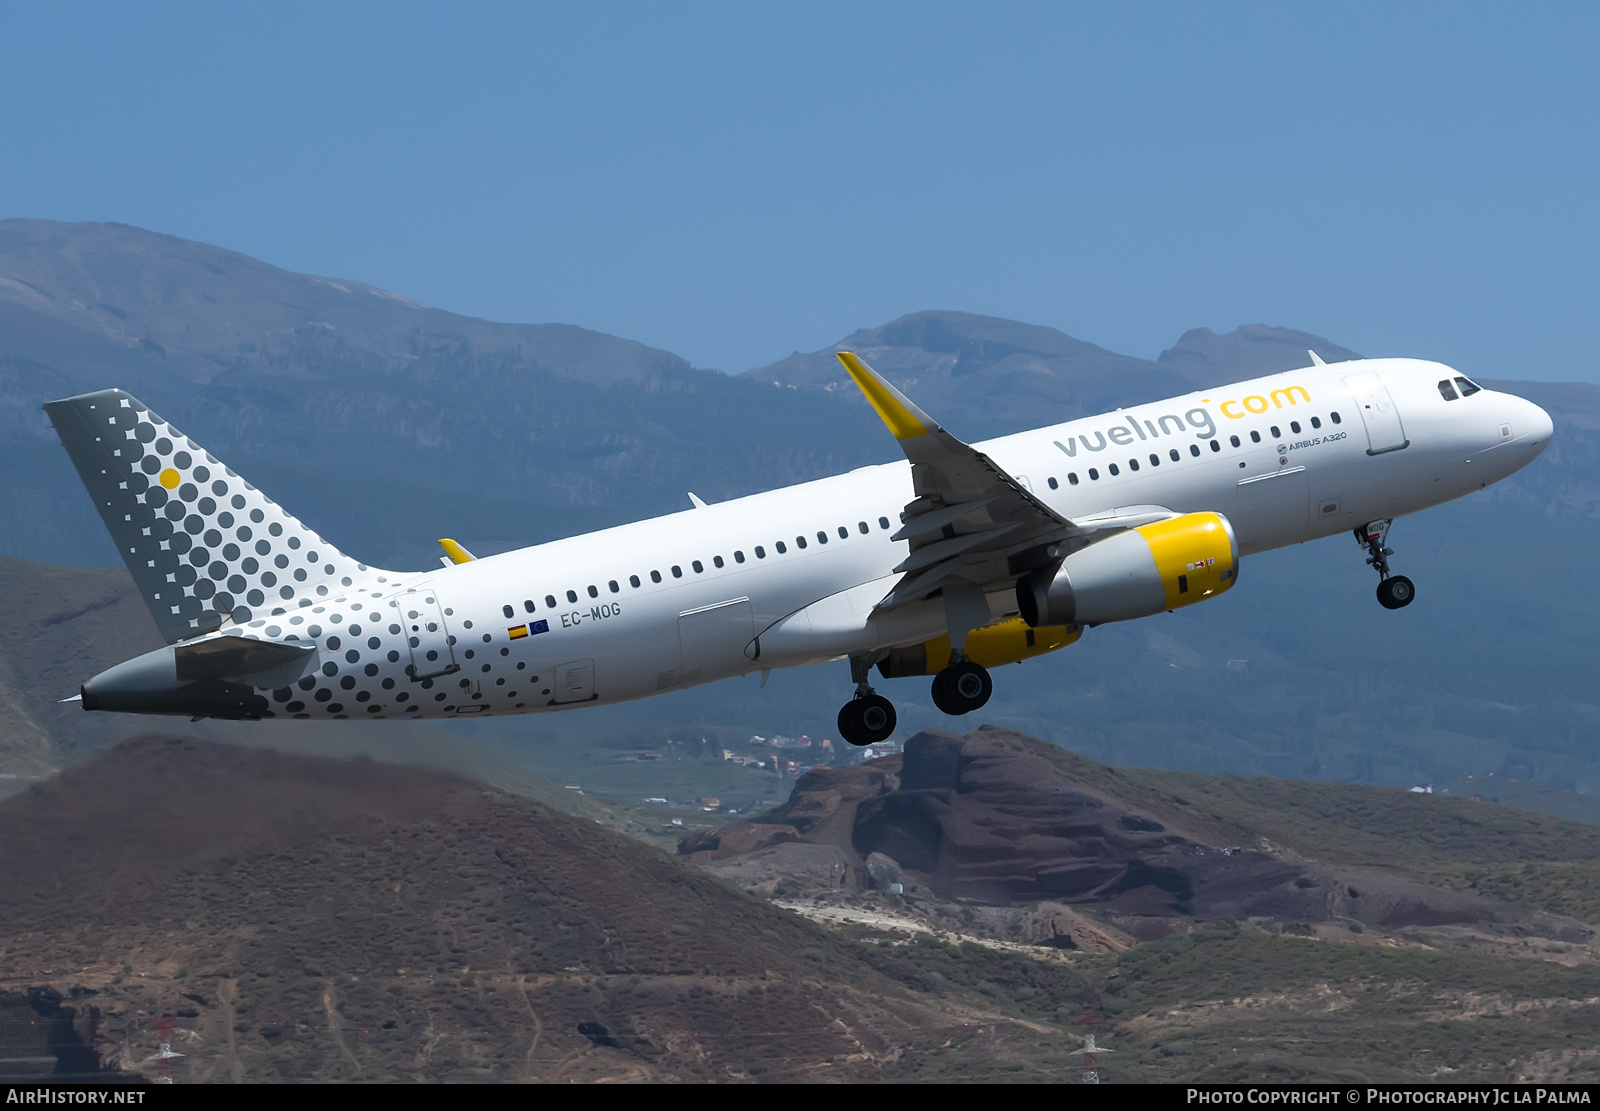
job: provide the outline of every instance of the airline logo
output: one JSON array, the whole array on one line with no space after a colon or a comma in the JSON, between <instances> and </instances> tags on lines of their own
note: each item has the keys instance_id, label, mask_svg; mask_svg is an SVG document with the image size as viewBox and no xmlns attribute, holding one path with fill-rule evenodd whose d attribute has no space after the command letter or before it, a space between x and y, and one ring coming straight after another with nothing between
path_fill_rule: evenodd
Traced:
<instances>
[{"instance_id":1,"label":"airline logo","mask_svg":"<svg viewBox=\"0 0 1600 1111\"><path fill-rule=\"evenodd\" d=\"M1267 395L1249 395L1241 399L1224 401L1218 406L1222 415L1230 419L1241 419L1253 415L1263 415L1271 409L1281 409L1286 405L1292 407L1302 402L1309 404L1312 398L1303 386L1295 385L1270 391ZM1210 399L1201 399L1208 403Z\"/></svg>"},{"instance_id":2,"label":"airline logo","mask_svg":"<svg viewBox=\"0 0 1600 1111\"><path fill-rule=\"evenodd\" d=\"M1149 418L1129 416L1103 430L1096 430L1054 441L1054 445L1068 457L1077 458L1080 448L1092 452L1104 451L1108 446L1126 446L1192 432L1197 440L1208 440L1217 437L1217 424L1208 406L1214 404L1210 398L1201 398L1203 405L1187 410L1183 415L1167 414ZM1224 417L1234 420L1263 415L1273 410L1311 403L1311 396L1304 386L1294 385L1223 402L1216 406Z\"/></svg>"}]
</instances>

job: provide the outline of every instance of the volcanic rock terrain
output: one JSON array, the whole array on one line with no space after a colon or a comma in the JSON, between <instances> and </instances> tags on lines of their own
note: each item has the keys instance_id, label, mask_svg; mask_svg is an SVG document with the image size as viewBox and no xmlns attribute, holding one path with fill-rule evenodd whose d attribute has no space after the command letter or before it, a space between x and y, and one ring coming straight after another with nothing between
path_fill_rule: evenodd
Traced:
<instances>
[{"instance_id":1,"label":"volcanic rock terrain","mask_svg":"<svg viewBox=\"0 0 1600 1111\"><path fill-rule=\"evenodd\" d=\"M37 1074L53 1055L64 1072L85 1072L85 1061L148 1073L162 1015L174 1020L175 1080L339 1080L859 1079L951 1075L1044 1075L1041 1053L1065 1034L994 1012L982 997L950 995L946 979L924 991L911 964L848 940L657 851L582 819L440 771L285 755L175 737L137 738L0 804L0 1021L0 1058ZM1095 998L1083 979L1062 964L1044 968L978 955L983 981L1026 983L1030 1014L1078 1013ZM61 1034L41 1040L36 1019Z\"/></svg>"},{"instance_id":2,"label":"volcanic rock terrain","mask_svg":"<svg viewBox=\"0 0 1600 1111\"><path fill-rule=\"evenodd\" d=\"M1251 920L1302 925L1340 923L1391 930L1420 926L1469 928L1498 935L1587 942L1596 931L1575 918L1517 906L1477 893L1424 883L1392 868L1350 867L1345 861L1286 850L1247 828L1194 823L1136 802L1114 790L1114 772L1020 734L986 726L964 737L927 730L908 740L903 753L853 767L815 769L798 783L788 803L746 822L684 839L679 852L736 882L790 898L901 885L906 895L936 917L954 904L989 909L990 929L1025 941L1076 947L1056 908L1092 909L1101 920L1135 937L1154 937L1207 920ZM1103 783L1091 788L1062 766L1072 760L1099 769ZM994 910L1020 907L1045 910L1028 917Z\"/></svg>"}]
</instances>

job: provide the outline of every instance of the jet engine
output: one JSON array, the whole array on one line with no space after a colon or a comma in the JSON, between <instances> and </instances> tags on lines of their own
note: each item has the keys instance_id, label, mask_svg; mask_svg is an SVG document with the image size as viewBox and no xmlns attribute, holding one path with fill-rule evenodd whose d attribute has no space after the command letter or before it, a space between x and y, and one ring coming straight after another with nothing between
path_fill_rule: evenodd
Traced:
<instances>
[{"instance_id":1,"label":"jet engine","mask_svg":"<svg viewBox=\"0 0 1600 1111\"><path fill-rule=\"evenodd\" d=\"M1058 565L1037 570L1017 580L1018 610L1029 627L1084 626L1138 618L1186 606L1227 591L1237 579L1238 545L1229 521L1217 512L1188 514L1131 529L1076 551Z\"/></svg>"}]
</instances>

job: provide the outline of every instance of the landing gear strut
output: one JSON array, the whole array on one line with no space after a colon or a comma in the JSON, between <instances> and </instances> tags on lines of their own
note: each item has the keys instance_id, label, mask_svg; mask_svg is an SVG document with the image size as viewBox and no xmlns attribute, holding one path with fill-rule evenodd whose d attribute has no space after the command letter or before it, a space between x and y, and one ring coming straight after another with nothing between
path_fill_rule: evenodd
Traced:
<instances>
[{"instance_id":1,"label":"landing gear strut","mask_svg":"<svg viewBox=\"0 0 1600 1111\"><path fill-rule=\"evenodd\" d=\"M1396 575L1391 577L1388 557L1394 554L1392 549L1386 546L1386 537L1392 521L1388 519L1381 519L1354 530L1355 538L1370 552L1366 562L1380 574L1380 581L1377 591L1378 602L1386 609L1398 609L1410 604L1414 597L1414 585L1408 577Z\"/></svg>"},{"instance_id":2,"label":"landing gear strut","mask_svg":"<svg viewBox=\"0 0 1600 1111\"><path fill-rule=\"evenodd\" d=\"M984 706L991 696L993 688L992 679L985 668L969 660L960 660L943 669L934 676L932 687L932 698L936 707L944 713L954 716L964 715Z\"/></svg>"},{"instance_id":3,"label":"landing gear strut","mask_svg":"<svg viewBox=\"0 0 1600 1111\"><path fill-rule=\"evenodd\" d=\"M861 655L850 659L852 679L856 684L856 692L852 700L844 705L839 712L837 724L841 738L851 745L864 746L887 740L894 732L897 722L897 715L892 703L886 698L876 694L867 680L874 659Z\"/></svg>"}]
</instances>

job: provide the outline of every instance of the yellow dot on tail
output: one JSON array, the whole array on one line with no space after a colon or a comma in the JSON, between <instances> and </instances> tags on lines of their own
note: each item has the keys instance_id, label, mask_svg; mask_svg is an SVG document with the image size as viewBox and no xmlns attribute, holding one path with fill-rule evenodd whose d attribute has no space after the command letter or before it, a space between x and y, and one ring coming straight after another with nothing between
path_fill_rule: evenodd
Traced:
<instances>
[{"instance_id":1,"label":"yellow dot on tail","mask_svg":"<svg viewBox=\"0 0 1600 1111\"><path fill-rule=\"evenodd\" d=\"M159 476L159 480L162 486L168 490L175 489L179 484L181 480L181 476L177 470L171 468L167 468L162 471Z\"/></svg>"}]
</instances>

